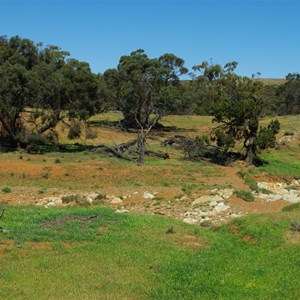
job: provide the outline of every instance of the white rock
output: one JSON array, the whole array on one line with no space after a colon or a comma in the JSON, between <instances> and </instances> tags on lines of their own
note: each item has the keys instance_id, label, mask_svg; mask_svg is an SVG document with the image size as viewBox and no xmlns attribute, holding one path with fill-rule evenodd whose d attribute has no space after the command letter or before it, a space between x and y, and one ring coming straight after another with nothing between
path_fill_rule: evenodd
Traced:
<instances>
[{"instance_id":1,"label":"white rock","mask_svg":"<svg viewBox=\"0 0 300 300\"><path fill-rule=\"evenodd\" d=\"M295 179L295 180L292 181L291 185L298 186L300 186L300 181Z\"/></svg>"},{"instance_id":2,"label":"white rock","mask_svg":"<svg viewBox=\"0 0 300 300\"><path fill-rule=\"evenodd\" d=\"M289 193L293 195L299 195L300 197L300 191L298 190L290 190Z\"/></svg>"},{"instance_id":3,"label":"white rock","mask_svg":"<svg viewBox=\"0 0 300 300\"><path fill-rule=\"evenodd\" d=\"M210 216L213 214L209 211L201 211L197 214L201 217L205 217Z\"/></svg>"},{"instance_id":4,"label":"white rock","mask_svg":"<svg viewBox=\"0 0 300 300\"><path fill-rule=\"evenodd\" d=\"M145 193L144 191L143 198L146 199L154 199L155 197L156 196L152 194L147 191Z\"/></svg>"},{"instance_id":5,"label":"white rock","mask_svg":"<svg viewBox=\"0 0 300 300\"><path fill-rule=\"evenodd\" d=\"M186 212L182 215L186 216L190 216L194 213L192 212L188 212L190 211Z\"/></svg>"},{"instance_id":6,"label":"white rock","mask_svg":"<svg viewBox=\"0 0 300 300\"><path fill-rule=\"evenodd\" d=\"M202 223L206 221L210 221L210 218L206 217L204 219L203 217L200 221L200 223Z\"/></svg>"},{"instance_id":7,"label":"white rock","mask_svg":"<svg viewBox=\"0 0 300 300\"><path fill-rule=\"evenodd\" d=\"M241 216L240 215L236 213L234 213L230 214L231 219L232 218L236 218Z\"/></svg>"},{"instance_id":8,"label":"white rock","mask_svg":"<svg viewBox=\"0 0 300 300\"><path fill-rule=\"evenodd\" d=\"M45 206L45 208L53 207L57 205L56 204L55 202L48 202Z\"/></svg>"},{"instance_id":9,"label":"white rock","mask_svg":"<svg viewBox=\"0 0 300 300\"><path fill-rule=\"evenodd\" d=\"M220 202L219 204L218 202L218 205L214 207L214 211L218 213L223 212L229 209L231 207L229 206L224 204L224 202Z\"/></svg>"},{"instance_id":10,"label":"white rock","mask_svg":"<svg viewBox=\"0 0 300 300\"><path fill-rule=\"evenodd\" d=\"M40 200L41 203L46 203L44 204L48 203L53 202L57 204L61 204L62 202L62 201L61 197L57 197L51 196L53 197L47 197Z\"/></svg>"},{"instance_id":11,"label":"white rock","mask_svg":"<svg viewBox=\"0 0 300 300\"><path fill-rule=\"evenodd\" d=\"M287 195L283 195L283 200L288 201L292 203L300 202L300 199L297 195L293 194L289 194Z\"/></svg>"},{"instance_id":12,"label":"white rock","mask_svg":"<svg viewBox=\"0 0 300 300\"><path fill-rule=\"evenodd\" d=\"M188 218L184 218L183 221L184 222L190 224L194 224L198 222L196 219L189 217Z\"/></svg>"},{"instance_id":13,"label":"white rock","mask_svg":"<svg viewBox=\"0 0 300 300\"><path fill-rule=\"evenodd\" d=\"M266 201L271 202L281 200L283 199L283 196L279 194L266 194L261 193L257 194L254 194L256 197Z\"/></svg>"},{"instance_id":14,"label":"white rock","mask_svg":"<svg viewBox=\"0 0 300 300\"><path fill-rule=\"evenodd\" d=\"M92 204L95 198L93 198L89 196L88 197L87 195L86 200L89 204Z\"/></svg>"},{"instance_id":15,"label":"white rock","mask_svg":"<svg viewBox=\"0 0 300 300\"><path fill-rule=\"evenodd\" d=\"M112 204L118 204L123 202L123 200L121 199L122 198L117 197L113 198L110 202Z\"/></svg>"},{"instance_id":16,"label":"white rock","mask_svg":"<svg viewBox=\"0 0 300 300\"><path fill-rule=\"evenodd\" d=\"M119 209L114 212L119 213L127 213L130 211L126 209Z\"/></svg>"},{"instance_id":17,"label":"white rock","mask_svg":"<svg viewBox=\"0 0 300 300\"><path fill-rule=\"evenodd\" d=\"M92 199L93 200L95 200L99 195L99 193L95 192L93 192L89 194L85 197Z\"/></svg>"},{"instance_id":18,"label":"white rock","mask_svg":"<svg viewBox=\"0 0 300 300\"><path fill-rule=\"evenodd\" d=\"M265 189L269 189L270 187L269 188L269 183L265 182L257 182L257 184L258 188Z\"/></svg>"},{"instance_id":19,"label":"white rock","mask_svg":"<svg viewBox=\"0 0 300 300\"><path fill-rule=\"evenodd\" d=\"M204 195L196 199L192 202L192 206L196 206L195 205L207 203L215 201L221 201L224 199L219 195Z\"/></svg>"},{"instance_id":20,"label":"white rock","mask_svg":"<svg viewBox=\"0 0 300 300\"><path fill-rule=\"evenodd\" d=\"M218 194L225 199L227 199L232 196L232 195L234 191L234 189L222 189L218 191Z\"/></svg>"}]
</instances>

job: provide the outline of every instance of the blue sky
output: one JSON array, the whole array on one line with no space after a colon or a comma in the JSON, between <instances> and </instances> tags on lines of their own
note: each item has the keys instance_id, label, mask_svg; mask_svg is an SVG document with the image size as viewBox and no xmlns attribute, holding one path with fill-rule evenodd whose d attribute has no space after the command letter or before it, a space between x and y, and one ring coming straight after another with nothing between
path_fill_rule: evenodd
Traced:
<instances>
[{"instance_id":1,"label":"blue sky","mask_svg":"<svg viewBox=\"0 0 300 300\"><path fill-rule=\"evenodd\" d=\"M271 0L260 1L250 0L230 1L148 0L132 1L126 0L88 1L57 0L47 1L43 0L29 1L0 0L0 35L12 36L17 35L28 38L36 42L42 42L46 45L50 44L59 46L64 50L71 51L71 56L77 59L89 62L93 71L98 73L117 66L120 56L129 54L136 49L144 49L150 57L158 57L165 53L173 53L185 60L188 68L210 59L215 63L224 64L229 61L235 60L240 62L236 73L250 77L252 73L261 72L263 78L283 78L290 72L300 72L300 33L299 29L300 1L285 0L287 1Z\"/></svg>"}]
</instances>

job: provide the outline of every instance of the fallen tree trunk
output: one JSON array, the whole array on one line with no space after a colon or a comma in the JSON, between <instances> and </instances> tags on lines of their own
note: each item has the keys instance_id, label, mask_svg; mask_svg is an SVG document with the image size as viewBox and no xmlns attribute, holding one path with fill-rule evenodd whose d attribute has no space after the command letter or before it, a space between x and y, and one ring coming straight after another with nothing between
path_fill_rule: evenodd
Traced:
<instances>
[{"instance_id":1,"label":"fallen tree trunk","mask_svg":"<svg viewBox=\"0 0 300 300\"><path fill-rule=\"evenodd\" d=\"M110 153L119 158L130 161L134 162L135 160L125 155L120 151L116 148L107 146L108 145L98 145L90 151L95 151L100 148L101 148L106 152Z\"/></svg>"},{"instance_id":2,"label":"fallen tree trunk","mask_svg":"<svg viewBox=\"0 0 300 300\"><path fill-rule=\"evenodd\" d=\"M127 152L131 154L139 155L139 151L135 146L137 145L138 141L137 139L124 143L119 144L115 146L111 147L104 144L97 145L90 151L94 152L98 149L102 149L107 153L109 153L121 159L128 160L128 161L137 162L137 157L133 158L128 155L124 153ZM151 156L160 157L158 158L168 159L170 158L168 153L158 152L153 151L149 150L145 150L145 154Z\"/></svg>"},{"instance_id":3,"label":"fallen tree trunk","mask_svg":"<svg viewBox=\"0 0 300 300\"><path fill-rule=\"evenodd\" d=\"M170 158L168 153L164 153L156 152L149 150L145 150L145 154L151 156L159 157L164 159L168 159Z\"/></svg>"}]
</instances>

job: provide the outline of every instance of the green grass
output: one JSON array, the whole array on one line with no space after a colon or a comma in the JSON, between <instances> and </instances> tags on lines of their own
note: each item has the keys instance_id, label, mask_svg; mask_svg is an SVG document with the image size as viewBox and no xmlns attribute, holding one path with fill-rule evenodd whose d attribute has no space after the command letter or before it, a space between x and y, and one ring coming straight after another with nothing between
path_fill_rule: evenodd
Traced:
<instances>
[{"instance_id":1,"label":"green grass","mask_svg":"<svg viewBox=\"0 0 300 300\"><path fill-rule=\"evenodd\" d=\"M286 235L292 223L300 221L300 212L283 212L278 214L254 216L240 218L213 231L155 216L122 215L105 208L59 208L47 209L39 207L7 207L1 222L1 227L8 229L9 233L0 235L0 250L8 239L13 239L14 249L2 250L1 255L5 254L0 261L0 299L7 299L299 299L300 294L299 271L300 266L299 243L287 243ZM28 242L49 242L48 247L38 250L29 247ZM200 246L187 245L191 236L193 242L198 241ZM175 234L165 234L171 225L175 229Z\"/></svg>"},{"instance_id":2,"label":"green grass","mask_svg":"<svg viewBox=\"0 0 300 300\"><path fill-rule=\"evenodd\" d=\"M240 198L248 202L252 202L254 201L254 197L252 193L248 191L242 190L235 190L234 193Z\"/></svg>"},{"instance_id":3,"label":"green grass","mask_svg":"<svg viewBox=\"0 0 300 300\"><path fill-rule=\"evenodd\" d=\"M264 165L258 168L261 172L265 172L270 176L282 176L290 178L299 177L300 171L300 157L299 153L295 152L283 151L274 151L265 153L261 156L266 162Z\"/></svg>"}]
</instances>

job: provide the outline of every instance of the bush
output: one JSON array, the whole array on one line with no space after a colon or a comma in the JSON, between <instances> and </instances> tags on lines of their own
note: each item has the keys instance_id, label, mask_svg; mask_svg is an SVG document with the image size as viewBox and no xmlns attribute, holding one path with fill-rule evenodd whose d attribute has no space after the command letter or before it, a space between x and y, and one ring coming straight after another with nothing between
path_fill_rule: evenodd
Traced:
<instances>
[{"instance_id":1,"label":"bush","mask_svg":"<svg viewBox=\"0 0 300 300\"><path fill-rule=\"evenodd\" d=\"M71 122L70 128L68 134L68 138L71 139L76 139L80 137L81 133L81 128L80 123L73 120Z\"/></svg>"},{"instance_id":2,"label":"bush","mask_svg":"<svg viewBox=\"0 0 300 300\"><path fill-rule=\"evenodd\" d=\"M234 193L235 194L240 198L248 202L252 202L254 201L254 197L252 193L248 191L240 190L235 190Z\"/></svg>"},{"instance_id":3,"label":"bush","mask_svg":"<svg viewBox=\"0 0 300 300\"><path fill-rule=\"evenodd\" d=\"M96 132L90 128L88 127L86 130L86 138L89 139L95 139L97 136L97 132Z\"/></svg>"},{"instance_id":4,"label":"bush","mask_svg":"<svg viewBox=\"0 0 300 300\"><path fill-rule=\"evenodd\" d=\"M2 192L5 193L11 193L12 191L10 188L6 187L2 189Z\"/></svg>"},{"instance_id":5,"label":"bush","mask_svg":"<svg viewBox=\"0 0 300 300\"><path fill-rule=\"evenodd\" d=\"M36 134L29 134L24 137L25 139L25 143L29 145L30 146L44 145L48 144L49 140L44 135Z\"/></svg>"},{"instance_id":6,"label":"bush","mask_svg":"<svg viewBox=\"0 0 300 300\"><path fill-rule=\"evenodd\" d=\"M300 202L296 203L294 203L283 208L282 211L286 212L297 211L297 210L300 211Z\"/></svg>"}]
</instances>

